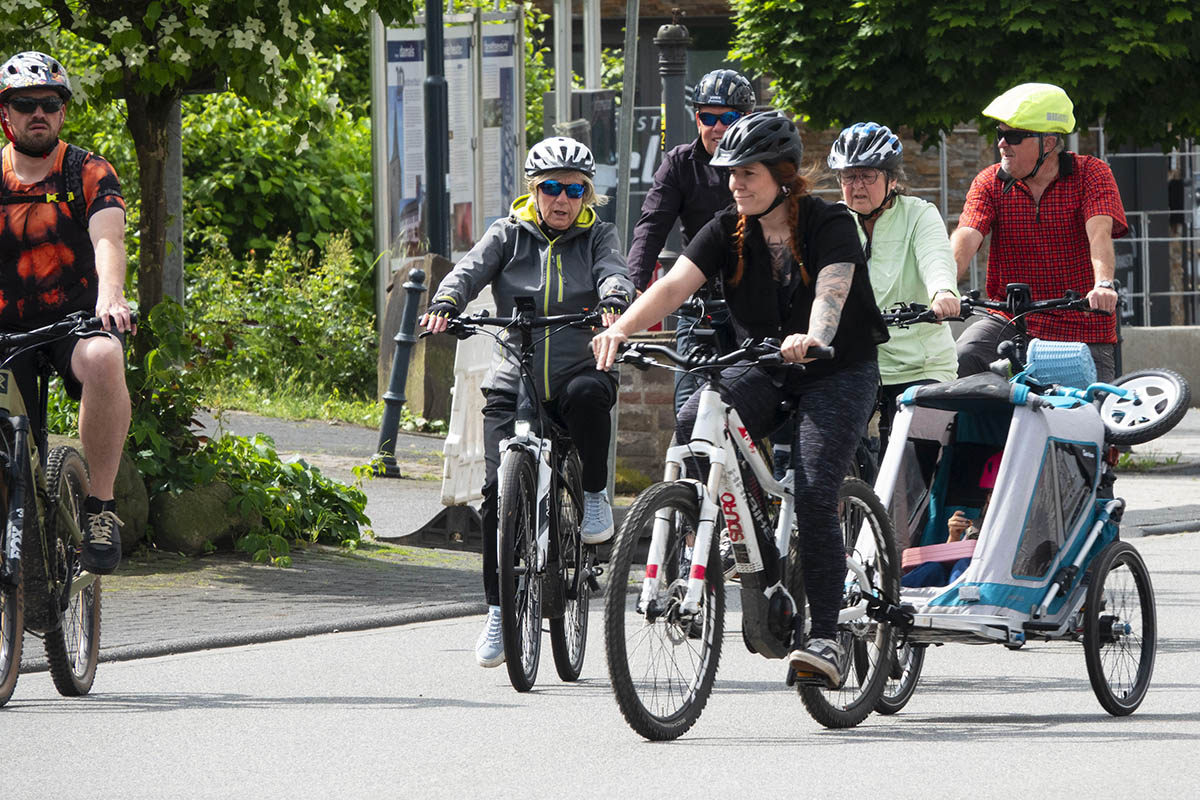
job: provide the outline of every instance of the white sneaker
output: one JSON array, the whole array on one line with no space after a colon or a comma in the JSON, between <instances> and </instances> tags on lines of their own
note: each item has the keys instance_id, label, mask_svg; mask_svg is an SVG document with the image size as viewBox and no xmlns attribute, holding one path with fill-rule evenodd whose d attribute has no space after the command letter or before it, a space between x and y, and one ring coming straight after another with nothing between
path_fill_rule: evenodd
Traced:
<instances>
[{"instance_id":1,"label":"white sneaker","mask_svg":"<svg viewBox=\"0 0 1200 800\"><path fill-rule=\"evenodd\" d=\"M611 506L605 489L599 492L584 492L584 513L581 528L581 538L584 544L593 545L608 541L613 536L614 526Z\"/></svg>"},{"instance_id":2,"label":"white sneaker","mask_svg":"<svg viewBox=\"0 0 1200 800\"><path fill-rule=\"evenodd\" d=\"M505 656L501 624L501 610L499 606L489 605L484 628L479 637L476 646L476 655L479 665L486 668L497 667L505 662Z\"/></svg>"},{"instance_id":3,"label":"white sneaker","mask_svg":"<svg viewBox=\"0 0 1200 800\"><path fill-rule=\"evenodd\" d=\"M843 654L840 644L836 641L822 638L815 638L809 640L803 648L794 650L789 654L789 664L792 670L800 676L807 675L816 675L824 679L829 688L837 688L841 682L841 661Z\"/></svg>"}]
</instances>

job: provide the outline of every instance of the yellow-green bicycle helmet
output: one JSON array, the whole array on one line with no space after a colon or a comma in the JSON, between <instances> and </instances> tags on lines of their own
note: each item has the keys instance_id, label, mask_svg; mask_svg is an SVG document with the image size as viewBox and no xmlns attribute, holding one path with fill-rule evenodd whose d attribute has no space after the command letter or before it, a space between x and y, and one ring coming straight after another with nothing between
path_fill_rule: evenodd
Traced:
<instances>
[{"instance_id":1,"label":"yellow-green bicycle helmet","mask_svg":"<svg viewBox=\"0 0 1200 800\"><path fill-rule=\"evenodd\" d=\"M1043 133L1064 134L1071 133L1075 127L1073 104L1063 89L1055 85L1043 83L1026 83L1015 86L994 99L982 112L984 116L993 118L1013 128Z\"/></svg>"}]
</instances>

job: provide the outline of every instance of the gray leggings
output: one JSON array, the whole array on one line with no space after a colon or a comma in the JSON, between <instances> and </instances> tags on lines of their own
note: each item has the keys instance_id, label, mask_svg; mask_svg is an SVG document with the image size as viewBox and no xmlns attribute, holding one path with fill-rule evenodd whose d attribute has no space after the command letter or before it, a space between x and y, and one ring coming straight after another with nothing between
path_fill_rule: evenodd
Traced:
<instances>
[{"instance_id":1,"label":"gray leggings","mask_svg":"<svg viewBox=\"0 0 1200 800\"><path fill-rule=\"evenodd\" d=\"M989 364L1000 358L997 352L997 347L1001 341L1014 339L1016 332L1014 327L1006 324L1006 320L994 315L987 315L966 327L956 342L958 361L958 376L963 377L988 371ZM1088 343L1096 368L1098 382L1112 382L1115 370L1115 345L1106 343Z\"/></svg>"},{"instance_id":2,"label":"gray leggings","mask_svg":"<svg viewBox=\"0 0 1200 800\"><path fill-rule=\"evenodd\" d=\"M779 404L788 398L796 400L792 464L795 471L795 503L797 528L801 537L801 555L805 587L812 614L812 638L837 639L837 615L841 606L846 572L845 549L838 518L838 490L847 472L856 446L875 407L879 375L875 359L849 363L833 374L790 382L786 389L778 386L766 371L759 367L732 367L722 372L725 399L736 409L754 439L765 438L788 419ZM700 395L695 393L678 413L676 431L677 441L687 442L694 427ZM803 644L802 618L797 620L795 646Z\"/></svg>"}]
</instances>

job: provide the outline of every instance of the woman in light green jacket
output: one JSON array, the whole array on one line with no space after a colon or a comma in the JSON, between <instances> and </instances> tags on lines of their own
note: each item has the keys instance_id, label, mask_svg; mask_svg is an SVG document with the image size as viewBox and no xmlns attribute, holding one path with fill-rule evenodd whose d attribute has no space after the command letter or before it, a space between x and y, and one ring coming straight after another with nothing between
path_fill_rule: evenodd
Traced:
<instances>
[{"instance_id":1,"label":"woman in light green jacket","mask_svg":"<svg viewBox=\"0 0 1200 800\"><path fill-rule=\"evenodd\" d=\"M888 127L869 122L856 124L844 129L833 145L826 163L839 177L844 203L858 216L860 239L868 259L869 272L877 304L885 309L898 303L919 303L930 306L941 319L959 316L960 307L956 286L956 269L943 219L931 203L900 193L898 186L904 180L901 141ZM881 379L881 445L886 449L886 434L896 410L896 400L908 386L952 380L957 376L957 360L953 338L947 325L916 324L906 328L891 328L891 340L879 346L878 356Z\"/></svg>"}]
</instances>

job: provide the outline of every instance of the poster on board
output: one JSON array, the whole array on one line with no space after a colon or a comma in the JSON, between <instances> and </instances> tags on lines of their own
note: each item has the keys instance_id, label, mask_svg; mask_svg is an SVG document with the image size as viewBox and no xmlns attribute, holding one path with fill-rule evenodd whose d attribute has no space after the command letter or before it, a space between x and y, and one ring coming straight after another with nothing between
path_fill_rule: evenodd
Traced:
<instances>
[{"instance_id":1,"label":"poster on board","mask_svg":"<svg viewBox=\"0 0 1200 800\"><path fill-rule=\"evenodd\" d=\"M425 229L423 213L424 197L424 116L423 85L426 74L423 31L416 29L389 29L387 33L386 54L387 99L386 108L387 130L388 243L393 265L424 252Z\"/></svg>"},{"instance_id":2,"label":"poster on board","mask_svg":"<svg viewBox=\"0 0 1200 800\"><path fill-rule=\"evenodd\" d=\"M478 96L472 59L473 42L470 27L456 25L447 27L445 42L445 69L449 99L450 159L449 189L452 221L451 230L451 247L453 261L466 253L474 243L475 157L475 98Z\"/></svg>"},{"instance_id":3,"label":"poster on board","mask_svg":"<svg viewBox=\"0 0 1200 800\"><path fill-rule=\"evenodd\" d=\"M484 229L497 219L507 216L512 201L525 190L519 179L522 174L523 154L518 152L520 145L517 128L516 51L515 27L511 22L484 26L482 40L482 83L481 87L482 113L482 184L481 188L482 222Z\"/></svg>"}]
</instances>

